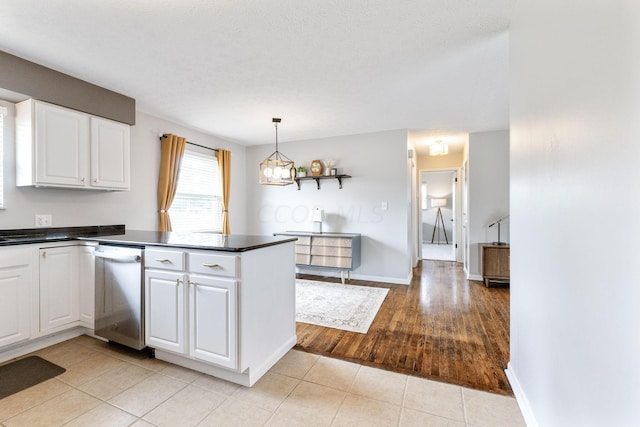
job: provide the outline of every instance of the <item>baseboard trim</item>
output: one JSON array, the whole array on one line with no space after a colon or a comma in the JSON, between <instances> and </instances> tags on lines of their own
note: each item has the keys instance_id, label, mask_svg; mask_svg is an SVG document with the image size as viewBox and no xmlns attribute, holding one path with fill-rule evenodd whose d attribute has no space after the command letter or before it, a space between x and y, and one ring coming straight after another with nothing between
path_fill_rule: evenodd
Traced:
<instances>
[{"instance_id":1,"label":"baseboard trim","mask_svg":"<svg viewBox=\"0 0 640 427\"><path fill-rule=\"evenodd\" d=\"M283 357L296 345L297 341L297 336L295 335L292 337L280 347L266 360L261 365L256 367L249 372L250 378L250 386L251 386L266 373Z\"/></svg>"},{"instance_id":2,"label":"baseboard trim","mask_svg":"<svg viewBox=\"0 0 640 427\"><path fill-rule=\"evenodd\" d=\"M484 281L483 277L480 275L472 274L468 274L467 277L468 280L483 281Z\"/></svg>"},{"instance_id":3,"label":"baseboard trim","mask_svg":"<svg viewBox=\"0 0 640 427\"><path fill-rule=\"evenodd\" d=\"M68 330L14 344L7 349L3 349L0 353L0 363L34 352L84 334L89 331L83 327L75 327L72 329Z\"/></svg>"},{"instance_id":4,"label":"baseboard trim","mask_svg":"<svg viewBox=\"0 0 640 427\"><path fill-rule=\"evenodd\" d=\"M538 427L539 425L535 417L530 404L524 392L510 363L508 363L505 373L514 393L514 395L519 406L527 427Z\"/></svg>"},{"instance_id":5,"label":"baseboard trim","mask_svg":"<svg viewBox=\"0 0 640 427\"><path fill-rule=\"evenodd\" d=\"M356 274L351 273L351 278L356 280L371 281L375 282L408 285L410 284L413 276L413 272L406 278L402 278ZM297 268L297 273L304 274L314 275L322 277L340 278L339 271L333 271L314 269L305 269Z\"/></svg>"}]
</instances>

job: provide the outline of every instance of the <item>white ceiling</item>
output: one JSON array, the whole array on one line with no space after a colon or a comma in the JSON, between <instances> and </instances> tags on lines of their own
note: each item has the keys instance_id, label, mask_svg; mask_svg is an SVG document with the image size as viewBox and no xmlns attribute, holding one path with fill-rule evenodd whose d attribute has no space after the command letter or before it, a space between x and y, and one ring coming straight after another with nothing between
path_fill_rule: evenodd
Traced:
<instances>
[{"instance_id":1,"label":"white ceiling","mask_svg":"<svg viewBox=\"0 0 640 427\"><path fill-rule=\"evenodd\" d=\"M0 7L0 49L7 52L135 98L139 110L247 145L273 143L272 117L283 117L279 132L281 142L398 129L442 135L508 128L508 23L515 0L106 0L2 0Z\"/></svg>"}]
</instances>

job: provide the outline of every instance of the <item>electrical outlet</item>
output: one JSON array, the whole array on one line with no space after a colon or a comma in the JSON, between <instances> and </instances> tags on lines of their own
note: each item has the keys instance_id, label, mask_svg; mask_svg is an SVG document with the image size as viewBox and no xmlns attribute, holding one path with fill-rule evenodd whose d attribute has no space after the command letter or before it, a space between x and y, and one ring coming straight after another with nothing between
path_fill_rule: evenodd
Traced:
<instances>
[{"instance_id":1,"label":"electrical outlet","mask_svg":"<svg viewBox=\"0 0 640 427\"><path fill-rule=\"evenodd\" d=\"M40 227L51 227L52 225L52 215L50 214L36 214L35 217L35 225L37 228Z\"/></svg>"},{"instance_id":2,"label":"electrical outlet","mask_svg":"<svg viewBox=\"0 0 640 427\"><path fill-rule=\"evenodd\" d=\"M381 210L387 210L388 208L388 203L387 201L383 201L381 204Z\"/></svg>"}]
</instances>

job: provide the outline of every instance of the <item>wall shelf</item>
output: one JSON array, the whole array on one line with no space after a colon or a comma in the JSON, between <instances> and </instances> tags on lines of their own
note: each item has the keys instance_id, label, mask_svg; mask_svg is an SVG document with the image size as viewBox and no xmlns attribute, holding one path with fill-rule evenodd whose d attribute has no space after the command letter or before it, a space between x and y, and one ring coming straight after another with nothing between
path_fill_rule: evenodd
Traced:
<instances>
[{"instance_id":1,"label":"wall shelf","mask_svg":"<svg viewBox=\"0 0 640 427\"><path fill-rule=\"evenodd\" d=\"M320 180L327 179L337 179L339 183L339 189L342 189L342 180L345 178L351 178L350 175L341 174L339 175L328 175L330 176L324 175L316 176L296 177L295 180L297 184L299 191L300 189L300 181L305 181L314 180L317 185L317 189L320 190Z\"/></svg>"}]
</instances>

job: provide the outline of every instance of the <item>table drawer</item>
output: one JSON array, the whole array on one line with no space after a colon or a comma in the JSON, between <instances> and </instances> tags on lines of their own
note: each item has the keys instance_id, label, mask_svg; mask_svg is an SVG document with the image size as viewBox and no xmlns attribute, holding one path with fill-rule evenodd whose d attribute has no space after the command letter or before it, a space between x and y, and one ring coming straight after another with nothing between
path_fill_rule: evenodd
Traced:
<instances>
[{"instance_id":1,"label":"table drawer","mask_svg":"<svg viewBox=\"0 0 640 427\"><path fill-rule=\"evenodd\" d=\"M189 273L195 273L213 275L231 277L236 277L237 275L238 256L190 252L189 255Z\"/></svg>"},{"instance_id":2,"label":"table drawer","mask_svg":"<svg viewBox=\"0 0 640 427\"><path fill-rule=\"evenodd\" d=\"M185 268L185 253L181 251L153 248L145 248L145 268L153 268L169 270L183 271Z\"/></svg>"},{"instance_id":3,"label":"table drawer","mask_svg":"<svg viewBox=\"0 0 640 427\"><path fill-rule=\"evenodd\" d=\"M322 246L343 247L352 247L352 238L329 237L315 236L311 238L311 246Z\"/></svg>"}]
</instances>

